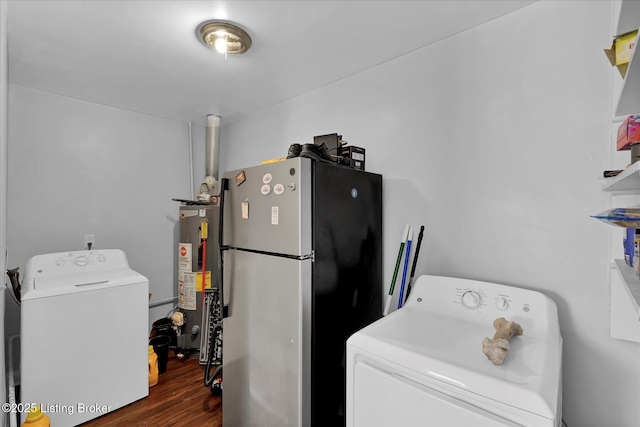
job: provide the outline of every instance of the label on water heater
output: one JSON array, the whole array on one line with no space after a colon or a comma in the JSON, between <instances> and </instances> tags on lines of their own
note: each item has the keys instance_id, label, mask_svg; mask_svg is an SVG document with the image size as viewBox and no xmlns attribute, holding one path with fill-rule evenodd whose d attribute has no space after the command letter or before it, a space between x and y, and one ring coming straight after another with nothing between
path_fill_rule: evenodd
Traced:
<instances>
[{"instance_id":1,"label":"label on water heater","mask_svg":"<svg viewBox=\"0 0 640 427\"><path fill-rule=\"evenodd\" d=\"M191 273L192 267L192 243L179 243L178 270L178 306L183 309L195 310L195 275Z\"/></svg>"},{"instance_id":2,"label":"label on water heater","mask_svg":"<svg viewBox=\"0 0 640 427\"><path fill-rule=\"evenodd\" d=\"M203 288L202 272L196 272L194 273L195 277L195 291L197 292L201 292ZM210 289L211 287L211 272L212 271L208 270L205 272L205 276L204 285L205 289Z\"/></svg>"},{"instance_id":3,"label":"label on water heater","mask_svg":"<svg viewBox=\"0 0 640 427\"><path fill-rule=\"evenodd\" d=\"M208 239L208 221L206 220L202 220L200 229L201 239Z\"/></svg>"},{"instance_id":4,"label":"label on water heater","mask_svg":"<svg viewBox=\"0 0 640 427\"><path fill-rule=\"evenodd\" d=\"M192 243L179 243L179 247L178 270L181 271L192 271Z\"/></svg>"},{"instance_id":5,"label":"label on water heater","mask_svg":"<svg viewBox=\"0 0 640 427\"><path fill-rule=\"evenodd\" d=\"M178 307L185 310L196 310L196 272L178 271Z\"/></svg>"}]
</instances>

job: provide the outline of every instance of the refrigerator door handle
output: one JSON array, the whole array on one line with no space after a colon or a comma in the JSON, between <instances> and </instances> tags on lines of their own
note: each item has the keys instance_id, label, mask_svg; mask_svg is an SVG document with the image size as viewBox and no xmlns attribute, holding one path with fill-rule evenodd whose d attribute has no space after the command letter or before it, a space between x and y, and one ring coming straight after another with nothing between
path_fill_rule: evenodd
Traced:
<instances>
[{"instance_id":1,"label":"refrigerator door handle","mask_svg":"<svg viewBox=\"0 0 640 427\"><path fill-rule=\"evenodd\" d=\"M220 182L221 184L221 188L219 202L220 209L218 234L220 269L220 277L221 283L220 294L220 298L222 309L222 317L225 318L229 316L229 305L225 305L224 292L224 264L223 251L228 250L228 246L224 244L224 226L225 204L225 195L229 189L229 178L222 178Z\"/></svg>"},{"instance_id":2,"label":"refrigerator door handle","mask_svg":"<svg viewBox=\"0 0 640 427\"><path fill-rule=\"evenodd\" d=\"M228 246L224 244L224 228L225 202L225 196L229 189L229 182L228 178L222 178L220 182L221 182L221 187L219 201L220 210L218 236L220 250L224 250L228 249Z\"/></svg>"}]
</instances>

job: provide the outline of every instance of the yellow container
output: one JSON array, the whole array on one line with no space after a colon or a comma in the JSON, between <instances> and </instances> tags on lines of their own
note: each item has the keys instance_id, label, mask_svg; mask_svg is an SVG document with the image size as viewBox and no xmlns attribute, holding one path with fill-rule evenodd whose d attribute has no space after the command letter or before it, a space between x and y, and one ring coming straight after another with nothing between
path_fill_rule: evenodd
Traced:
<instances>
[{"instance_id":1,"label":"yellow container","mask_svg":"<svg viewBox=\"0 0 640 427\"><path fill-rule=\"evenodd\" d=\"M634 30L634 31L616 36L608 48L604 49L605 53L610 61L611 65L616 67L623 78L625 77L628 66L635 47L638 30Z\"/></svg>"},{"instance_id":2,"label":"yellow container","mask_svg":"<svg viewBox=\"0 0 640 427\"><path fill-rule=\"evenodd\" d=\"M22 427L50 427L50 418L42 412L40 407L41 406L37 405L30 408L25 421L22 425Z\"/></svg>"},{"instance_id":3,"label":"yellow container","mask_svg":"<svg viewBox=\"0 0 640 427\"><path fill-rule=\"evenodd\" d=\"M156 353L155 353L152 345L148 345L149 363L149 372L148 383L149 387L156 385L158 382L159 378L158 359Z\"/></svg>"},{"instance_id":4,"label":"yellow container","mask_svg":"<svg viewBox=\"0 0 640 427\"><path fill-rule=\"evenodd\" d=\"M627 63L630 61L635 45L637 34L637 30L620 36L615 39L616 65L619 65Z\"/></svg>"}]
</instances>

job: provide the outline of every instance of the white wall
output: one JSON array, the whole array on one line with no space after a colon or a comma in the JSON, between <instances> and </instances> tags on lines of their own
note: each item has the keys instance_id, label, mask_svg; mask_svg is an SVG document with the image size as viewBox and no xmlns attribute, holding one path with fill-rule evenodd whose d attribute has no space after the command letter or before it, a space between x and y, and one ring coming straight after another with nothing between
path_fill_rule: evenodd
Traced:
<instances>
[{"instance_id":1,"label":"white wall","mask_svg":"<svg viewBox=\"0 0 640 427\"><path fill-rule=\"evenodd\" d=\"M3 0L0 3L0 274L4 279L0 283L4 285L7 279L6 272L5 258L6 240L6 211L7 181L6 177L7 165L7 95L8 73L7 44L7 2ZM5 288L2 286L0 290L0 319L2 319L2 327L0 327L0 385L0 403L7 402L7 391L5 388L5 341L4 336ZM6 422L5 414L0 414L0 426L4 426Z\"/></svg>"},{"instance_id":2,"label":"white wall","mask_svg":"<svg viewBox=\"0 0 640 427\"><path fill-rule=\"evenodd\" d=\"M612 72L602 49L611 41L613 3L593 1L540 2L224 127L221 136L221 171L257 164L264 159L285 156L289 144L311 142L314 135L337 132L353 145L366 148L367 169L384 175L385 287L390 283L399 239L405 223L426 227L417 274L436 274L486 280L538 290L550 296L558 306L564 345L564 418L569 426L639 426L640 345L609 337L609 227L588 217L609 207L609 197L601 191L597 175L611 166Z\"/></svg>"},{"instance_id":3,"label":"white wall","mask_svg":"<svg viewBox=\"0 0 640 427\"><path fill-rule=\"evenodd\" d=\"M131 268L149 278L152 303L173 298L177 294L176 265L178 203L171 198L190 198L188 124L10 85L9 89L10 119L9 141L7 243L10 267L20 266L23 272L27 260L36 254L83 250L84 234L95 234L95 249L119 248L126 252ZM205 127L193 126L194 151L200 160L203 156ZM150 322L165 315L171 307L171 303L150 313ZM199 171L204 174L204 160Z\"/></svg>"}]
</instances>

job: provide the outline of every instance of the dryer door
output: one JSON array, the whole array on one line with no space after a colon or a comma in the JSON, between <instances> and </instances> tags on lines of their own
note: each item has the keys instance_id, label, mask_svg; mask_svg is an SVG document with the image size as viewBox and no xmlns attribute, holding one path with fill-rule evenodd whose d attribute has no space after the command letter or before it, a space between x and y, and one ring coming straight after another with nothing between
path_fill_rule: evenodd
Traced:
<instances>
[{"instance_id":1,"label":"dryer door","mask_svg":"<svg viewBox=\"0 0 640 427\"><path fill-rule=\"evenodd\" d=\"M525 420L511 421L434 389L418 383L397 374L390 374L363 362L357 362L354 369L353 417L347 417L353 420L353 427L423 426L430 425L442 427L481 426L529 426Z\"/></svg>"}]
</instances>

